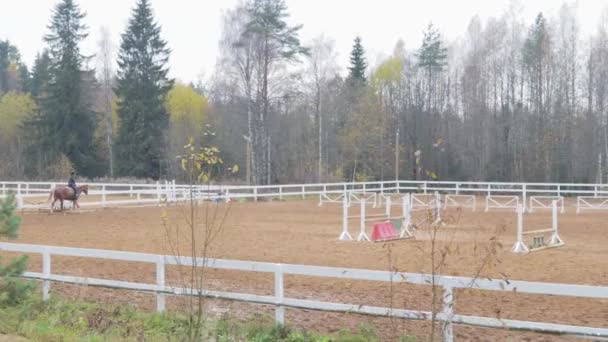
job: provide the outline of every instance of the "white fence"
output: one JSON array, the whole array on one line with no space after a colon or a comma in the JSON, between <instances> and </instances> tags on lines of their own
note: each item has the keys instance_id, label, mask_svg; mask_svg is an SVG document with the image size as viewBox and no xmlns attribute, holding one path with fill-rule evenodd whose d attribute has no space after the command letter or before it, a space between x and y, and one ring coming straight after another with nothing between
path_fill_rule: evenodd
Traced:
<instances>
[{"instance_id":1,"label":"white fence","mask_svg":"<svg viewBox=\"0 0 608 342\"><path fill-rule=\"evenodd\" d=\"M42 272L25 272L24 277L42 281L43 299L49 299L51 282L55 282L150 292L156 294L158 312L165 310L165 295L203 295L209 297L254 303L274 305L276 323L284 323L284 308L309 309L313 310L352 313L417 320L431 321L431 312L352 304L297 299L284 297L284 275L291 275L384 282L405 283L428 286L434 282L431 275L421 274L311 266L214 259L196 259L192 258L117 251L5 243L0 243L0 251L42 254ZM602 338L608 337L608 327L591 327L461 315L454 312L455 298L454 289L475 289L480 290L600 299L608 299L608 287L505 280L492 280L445 276L435 276L434 283L443 289L443 309L435 316L443 325L444 341L454 341L453 324L490 328L528 331ZM165 265L205 266L210 268L240 271L274 273L274 296L267 296L241 293L203 290L194 292L190 289L166 285L165 272ZM152 284L54 274L51 265L53 256L65 256L149 263L156 265L156 283Z\"/></svg>"},{"instance_id":2,"label":"white fence","mask_svg":"<svg viewBox=\"0 0 608 342\"><path fill-rule=\"evenodd\" d=\"M469 182L432 181L386 181L382 182L371 182L269 185L257 186L233 185L214 185L194 186L195 196L213 198L217 197L255 199L270 197L282 199L288 196L300 197L339 194L346 192L365 193L415 192L425 194L431 194L437 191L441 193L458 195L513 196L521 197L523 205L527 206L529 196L579 196L585 198L593 198L608 197L608 185L598 184L550 183ZM176 184L172 182L161 182L154 184L89 183L92 195L99 195L103 199L93 205L103 205L142 204L158 202L169 194L175 201L186 197L190 186ZM8 191L14 191L25 209L43 207L43 202L48 198L49 190L63 183L49 182L0 182L0 197L5 196ZM38 199L39 203L28 204L27 198ZM130 198L113 200L106 197L126 196ZM341 202L329 200L337 204Z\"/></svg>"},{"instance_id":3,"label":"white fence","mask_svg":"<svg viewBox=\"0 0 608 342\"><path fill-rule=\"evenodd\" d=\"M453 207L458 208L471 208L474 212L476 209L476 199L475 195L454 195L456 194L450 195L449 194L445 196L445 208L449 208Z\"/></svg>"},{"instance_id":4,"label":"white fence","mask_svg":"<svg viewBox=\"0 0 608 342\"><path fill-rule=\"evenodd\" d=\"M486 198L486 202L485 211L487 212L491 209L501 209L516 210L519 206L519 202L520 198L518 196L506 195L488 195ZM524 202L525 204L525 199Z\"/></svg>"},{"instance_id":5,"label":"white fence","mask_svg":"<svg viewBox=\"0 0 608 342\"><path fill-rule=\"evenodd\" d=\"M591 197L579 196L577 199L577 214L584 210L608 210L608 197Z\"/></svg>"},{"instance_id":6,"label":"white fence","mask_svg":"<svg viewBox=\"0 0 608 342\"><path fill-rule=\"evenodd\" d=\"M564 197L560 196L531 196L530 199L528 210L530 213L536 210L542 209L553 210L553 202L557 200L557 205L561 213L564 213L565 211Z\"/></svg>"}]
</instances>

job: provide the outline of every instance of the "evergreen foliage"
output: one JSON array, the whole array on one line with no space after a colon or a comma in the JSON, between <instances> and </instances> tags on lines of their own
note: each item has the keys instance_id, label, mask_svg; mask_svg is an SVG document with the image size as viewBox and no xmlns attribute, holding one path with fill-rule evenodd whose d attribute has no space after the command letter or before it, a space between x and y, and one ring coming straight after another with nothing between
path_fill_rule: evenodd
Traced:
<instances>
[{"instance_id":1,"label":"evergreen foliage","mask_svg":"<svg viewBox=\"0 0 608 342\"><path fill-rule=\"evenodd\" d=\"M123 34L118 60L119 67L117 88L119 125L116 143L118 173L122 175L157 179L161 177L166 143L166 131L168 127L168 114L164 105L167 95L173 84L173 80L168 78L168 63L170 52L166 42L160 38L161 28L154 20L151 6L148 0L139 0L134 9L126 30Z\"/></svg>"},{"instance_id":2,"label":"evergreen foliage","mask_svg":"<svg viewBox=\"0 0 608 342\"><path fill-rule=\"evenodd\" d=\"M29 282L25 282L19 279L19 276L26 270L28 257L23 255L22 257L12 260L6 266L2 262L2 257L0 257L0 307L8 305L13 305L18 304L29 296L30 291L34 288L34 284ZM0 200L0 238L16 238L21 220L15 213L16 206L14 194L9 194L9 196L3 200Z\"/></svg>"},{"instance_id":3,"label":"evergreen foliage","mask_svg":"<svg viewBox=\"0 0 608 342\"><path fill-rule=\"evenodd\" d=\"M350 80L363 85L367 82L366 76L365 74L367 66L367 62L365 56L365 51L363 47L361 38L359 36L355 38L353 46L350 57L349 76Z\"/></svg>"},{"instance_id":4,"label":"evergreen foliage","mask_svg":"<svg viewBox=\"0 0 608 342\"><path fill-rule=\"evenodd\" d=\"M99 171L93 140L96 123L95 114L88 103L90 99L84 98L83 93L87 83L83 79L83 64L86 59L80 52L79 43L87 37L87 28L82 22L85 15L73 0L61 0L54 9L49 27L49 32L45 37L45 41L48 45L48 62L44 54L39 60L35 68L32 85L38 93L45 78L48 78L47 95L43 98L39 98L42 110L39 116L33 119L30 123L34 125L38 134L34 134L39 140L33 142L37 149L45 149L48 162L54 161L60 154L65 154L74 165L79 173L88 176L95 176ZM46 69L46 63L48 63L48 72L42 68Z\"/></svg>"}]
</instances>

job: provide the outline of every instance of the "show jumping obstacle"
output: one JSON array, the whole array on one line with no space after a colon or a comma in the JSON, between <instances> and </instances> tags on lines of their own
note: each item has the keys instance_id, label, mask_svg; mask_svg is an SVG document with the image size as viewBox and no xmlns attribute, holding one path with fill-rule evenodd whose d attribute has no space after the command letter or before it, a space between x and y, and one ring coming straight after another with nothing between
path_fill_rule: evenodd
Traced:
<instances>
[{"instance_id":1,"label":"show jumping obstacle","mask_svg":"<svg viewBox=\"0 0 608 342\"><path fill-rule=\"evenodd\" d=\"M434 193L432 201L425 201L414 197L414 194L407 194L401 198L401 202L393 203L392 196L383 196L381 201L384 205L384 212L370 215L367 211L368 202L364 199L359 200L359 213L355 215L349 216L349 209L353 202L348 201L349 195L343 196L343 217L342 232L338 240L347 241L353 240L352 236L349 232L349 221L356 219L359 221L359 226L360 230L356 240L359 241L385 241L412 238L417 224L413 222L412 211L432 210L435 224L441 223L441 211L442 207L440 194ZM391 212L393 204L401 206L402 211L400 216L394 216ZM370 222L375 223L371 238L367 233L366 226ZM415 210L413 209L413 203L417 203L419 207Z\"/></svg>"},{"instance_id":2,"label":"show jumping obstacle","mask_svg":"<svg viewBox=\"0 0 608 342\"><path fill-rule=\"evenodd\" d=\"M366 224L375 222L381 224L385 232L383 236L382 240L387 240L387 235L391 239L400 239L411 238L413 234L406 222L407 213L409 212L409 197L404 197L401 203L402 209L402 215L398 216L393 216L391 212L393 204L390 197L385 198L384 212L377 214L368 214L367 209L368 203L366 199L362 198L358 201L359 205L359 213L355 215L349 216L349 209L354 201L349 204L348 195L343 197L343 228L339 240L344 241L349 241L353 240L352 236L349 232L349 220L357 219L359 222L360 231L357 237L357 241L376 241L374 233L371 239L366 230ZM392 228L393 232L389 235L389 224ZM401 232L399 234L395 233L397 229Z\"/></svg>"},{"instance_id":3,"label":"show jumping obstacle","mask_svg":"<svg viewBox=\"0 0 608 342\"><path fill-rule=\"evenodd\" d=\"M522 206L519 206L517 212L517 240L511 250L514 253L519 253L523 254L544 249L559 247L565 245L564 241L560 238L558 228L558 201L553 201L552 206L552 228L540 229L528 231L524 231L523 215L525 210ZM532 243L528 246L524 241L524 236L532 236ZM552 234L548 243L545 240L545 235L549 233Z\"/></svg>"}]
</instances>

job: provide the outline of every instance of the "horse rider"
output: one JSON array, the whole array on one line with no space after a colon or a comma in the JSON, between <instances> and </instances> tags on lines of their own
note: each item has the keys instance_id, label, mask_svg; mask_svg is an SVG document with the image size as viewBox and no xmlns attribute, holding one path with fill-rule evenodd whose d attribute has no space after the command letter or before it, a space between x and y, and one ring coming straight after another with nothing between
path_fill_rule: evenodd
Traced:
<instances>
[{"instance_id":1,"label":"horse rider","mask_svg":"<svg viewBox=\"0 0 608 342\"><path fill-rule=\"evenodd\" d=\"M79 196L78 189L76 183L74 179L75 175L75 173L73 170L70 174L70 177L68 183L68 187L70 187L74 192L74 198L77 199L78 199L78 194Z\"/></svg>"}]
</instances>

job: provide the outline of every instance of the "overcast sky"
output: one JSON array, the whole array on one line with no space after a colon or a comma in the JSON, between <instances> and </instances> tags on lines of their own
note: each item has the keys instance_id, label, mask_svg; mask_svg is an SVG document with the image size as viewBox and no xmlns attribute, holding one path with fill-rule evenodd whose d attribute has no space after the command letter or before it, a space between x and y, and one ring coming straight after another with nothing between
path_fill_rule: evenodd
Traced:
<instances>
[{"instance_id":1,"label":"overcast sky","mask_svg":"<svg viewBox=\"0 0 608 342\"><path fill-rule=\"evenodd\" d=\"M470 20L476 14L484 20L489 17L499 17L509 5L510 0L352 0L348 1L328 0L286 0L291 15L290 22L304 25L300 35L304 43L322 33L335 40L340 62L345 68L353 38L360 34L372 64L378 55L390 53L398 39L403 39L408 50L420 46L423 29L432 21L449 40L463 36ZM236 4L238 0L151 0L158 21L162 27L162 34L173 51L170 62L172 76L186 82L195 80L202 74L208 77L212 74L217 55L222 13ZM42 37L46 31L52 8L59 0L2 0L3 8L0 17L0 39L8 39L19 48L26 63L31 66L35 56L43 47ZM114 44L118 46L135 0L75 0L87 14L85 21L89 28L90 36L83 45L83 51L87 54L95 54L100 27L106 26L112 34ZM578 0L578 16L583 34L587 34L594 30L604 9L608 7L608 0ZM541 11L549 17L554 17L563 2L559 0L528 0L524 2L524 18L531 24L535 15Z\"/></svg>"}]
</instances>

